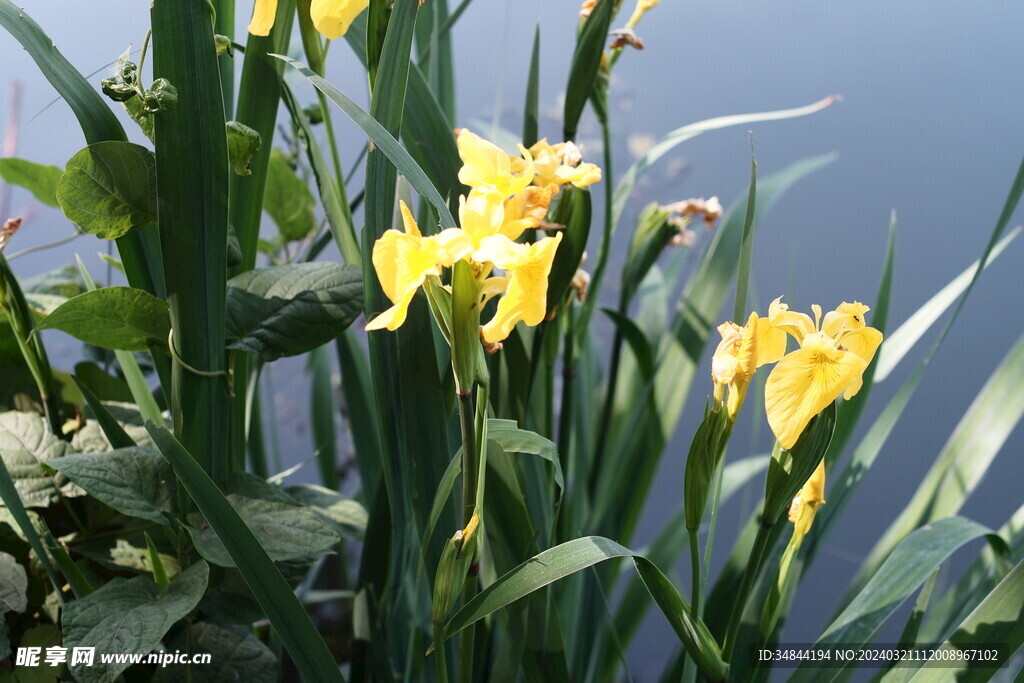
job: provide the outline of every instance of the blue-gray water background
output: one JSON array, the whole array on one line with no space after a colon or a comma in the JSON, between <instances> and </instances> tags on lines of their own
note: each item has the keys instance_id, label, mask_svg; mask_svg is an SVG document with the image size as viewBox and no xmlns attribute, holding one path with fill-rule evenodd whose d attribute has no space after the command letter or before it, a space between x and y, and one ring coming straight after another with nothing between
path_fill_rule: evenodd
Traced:
<instances>
[{"instance_id":1,"label":"blue-gray water background","mask_svg":"<svg viewBox=\"0 0 1024 683\"><path fill-rule=\"evenodd\" d=\"M869 0L854 3L717 1L700 3L665 0L637 28L647 50L624 54L614 73L612 123L620 174L646 136L659 137L677 126L714 116L795 107L838 92L844 101L810 117L717 131L684 144L645 178L619 229L625 239L637 209L645 203L719 194L728 207L747 185L751 129L762 175L805 157L837 150L839 161L798 184L758 226L754 270L758 306L792 288L791 306L805 311L814 302L829 308L846 299L874 303L891 209L898 210L900 225L891 321L896 325L981 253L1024 151L1024 96L1020 76L1024 5L1008 0L972 4ZM907 411L808 575L787 625L786 641L809 641L822 631L839 595L874 542L905 504L976 393L1024 329L1022 245L1015 243L986 272ZM459 125L486 129L493 120L519 131L530 43L536 22L542 24L542 134L559 137L560 101L573 45L578 3L574 0L475 0L455 29ZM148 25L148 2L122 0L72 4L63 0L25 0L25 7L73 64L97 82L110 70L104 67L133 42L138 48ZM14 39L0 34L0 112L8 112L11 82L23 85L17 156L60 166L85 143L67 105L53 101L53 91ZM962 513L997 529L1022 503L1024 435L1018 427ZM680 504L683 456L704 395L699 380L656 481L635 547L649 541ZM307 384L295 362L279 367L274 376L283 450L301 460L312 452L306 416ZM661 615L653 613L628 654L634 680L655 680L676 641ZM52 241L72 231L59 212L35 205L26 192L14 191L11 213L28 218L11 251ZM15 260L15 272L25 277L69 262L80 252L97 276L105 271L95 254L106 245L88 236L68 246ZM348 93L365 102L365 77L347 46L339 42L331 51L327 77ZM873 395L862 424L871 424L930 341L931 335ZM722 514L718 550L724 554L756 495L738 496ZM57 366L69 370L81 351L71 339L55 337L51 344ZM730 457L768 450L765 428L751 445L749 429L738 434ZM592 119L581 133L585 157L599 162L600 149ZM348 157L363 143L360 133L336 114ZM238 0L239 15L248 13L248 1ZM681 566L679 586L689 586Z\"/></svg>"}]
</instances>

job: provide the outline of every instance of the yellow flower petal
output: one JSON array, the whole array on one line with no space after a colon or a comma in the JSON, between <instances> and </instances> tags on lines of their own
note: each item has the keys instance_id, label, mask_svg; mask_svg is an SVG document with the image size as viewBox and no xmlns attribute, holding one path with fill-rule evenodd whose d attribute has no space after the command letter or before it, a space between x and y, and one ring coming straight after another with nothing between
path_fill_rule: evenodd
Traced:
<instances>
[{"instance_id":1,"label":"yellow flower petal","mask_svg":"<svg viewBox=\"0 0 1024 683\"><path fill-rule=\"evenodd\" d=\"M267 36L274 23L277 9L277 0L256 0L248 30L249 34L260 36Z\"/></svg>"},{"instance_id":2,"label":"yellow flower petal","mask_svg":"<svg viewBox=\"0 0 1024 683\"><path fill-rule=\"evenodd\" d=\"M513 171L512 163L508 155L494 144L483 139L466 129L461 129L457 141L460 156L464 164L459 173L459 180L470 187L490 189L506 198L517 193L530 184L534 176L533 161L528 150L520 145L520 150L526 163L521 171Z\"/></svg>"},{"instance_id":3,"label":"yellow flower petal","mask_svg":"<svg viewBox=\"0 0 1024 683\"><path fill-rule=\"evenodd\" d=\"M553 237L546 237L531 245L517 244L500 235L486 239L482 249L497 255L501 263L494 261L497 266L505 268L508 273L508 284L504 296L500 299L494 318L482 327L481 333L485 342L494 343L504 340L520 320L533 327L544 320L547 312L547 295L548 279L557 248L562 237L560 233Z\"/></svg>"},{"instance_id":4,"label":"yellow flower petal","mask_svg":"<svg viewBox=\"0 0 1024 683\"><path fill-rule=\"evenodd\" d=\"M459 201L459 215L462 228L473 241L474 246L478 246L484 238L498 234L501 229L505 215L504 207L505 203L505 196L498 192L474 188L469 194L460 196Z\"/></svg>"},{"instance_id":5,"label":"yellow flower petal","mask_svg":"<svg viewBox=\"0 0 1024 683\"><path fill-rule=\"evenodd\" d=\"M843 302L837 309L826 314L822 321L822 331L835 339L843 331L859 329L865 327L864 315L871 308L859 302L849 303Z\"/></svg>"},{"instance_id":6,"label":"yellow flower petal","mask_svg":"<svg viewBox=\"0 0 1024 683\"><path fill-rule=\"evenodd\" d=\"M583 163L575 167L564 165L559 168L557 172L557 176L562 183L572 183L575 187L582 188L601 181L602 175L601 169L592 163Z\"/></svg>"},{"instance_id":7,"label":"yellow flower petal","mask_svg":"<svg viewBox=\"0 0 1024 683\"><path fill-rule=\"evenodd\" d=\"M831 339L820 332L805 337L801 348L785 356L769 375L765 389L765 401L768 420L773 432L783 448L791 449L810 420L847 389L858 381L867 365L863 358L854 353L839 350Z\"/></svg>"},{"instance_id":8,"label":"yellow flower petal","mask_svg":"<svg viewBox=\"0 0 1024 683\"><path fill-rule=\"evenodd\" d=\"M514 240L518 239L525 230L538 227L546 216L552 197L551 188L544 187L529 186L505 202L504 209L504 221L500 228L500 233Z\"/></svg>"},{"instance_id":9,"label":"yellow flower petal","mask_svg":"<svg viewBox=\"0 0 1024 683\"><path fill-rule=\"evenodd\" d=\"M818 506L826 502L824 498L825 478L825 463L823 459L814 472L793 500L789 512L789 521L794 523L794 535L804 536L809 532Z\"/></svg>"},{"instance_id":10,"label":"yellow flower petal","mask_svg":"<svg viewBox=\"0 0 1024 683\"><path fill-rule=\"evenodd\" d=\"M369 4L369 0L312 0L310 8L310 14L314 27L328 39L335 40L343 36L356 18Z\"/></svg>"},{"instance_id":11,"label":"yellow flower petal","mask_svg":"<svg viewBox=\"0 0 1024 683\"><path fill-rule=\"evenodd\" d=\"M736 357L742 342L742 328L732 322L725 322L718 326L717 330L722 338L713 355L712 362L712 377L714 384L722 386L727 385L733 382L736 373L739 368L739 363Z\"/></svg>"},{"instance_id":12,"label":"yellow flower petal","mask_svg":"<svg viewBox=\"0 0 1024 683\"><path fill-rule=\"evenodd\" d=\"M882 341L883 337L882 333L874 328L866 327L844 333L840 338L838 343L842 349L856 354L865 361L865 366L871 362L878 347ZM856 382L844 391L844 399L848 400L857 394L862 386L862 378L858 377Z\"/></svg>"},{"instance_id":13,"label":"yellow flower petal","mask_svg":"<svg viewBox=\"0 0 1024 683\"><path fill-rule=\"evenodd\" d=\"M801 344L805 336L816 332L817 328L810 317L802 313L790 311L788 305L781 303L781 296L770 304L768 317L772 326L793 336Z\"/></svg>"}]
</instances>

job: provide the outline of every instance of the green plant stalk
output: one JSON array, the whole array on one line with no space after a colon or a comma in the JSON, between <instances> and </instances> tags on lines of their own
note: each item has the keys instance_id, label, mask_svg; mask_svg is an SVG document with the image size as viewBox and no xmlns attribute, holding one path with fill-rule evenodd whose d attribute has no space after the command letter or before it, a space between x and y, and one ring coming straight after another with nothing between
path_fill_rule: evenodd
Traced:
<instances>
[{"instance_id":1,"label":"green plant stalk","mask_svg":"<svg viewBox=\"0 0 1024 683\"><path fill-rule=\"evenodd\" d=\"M580 329L587 330L600 291L608 261L614 224L613 201L612 141L608 120L606 115L600 121L603 145L603 160L602 179L605 184L603 231L596 264L589 288L591 293L583 307L579 323ZM602 466L606 452L605 448L617 381L619 356L621 351L621 338L617 344L613 344L612 364L608 380L608 385L602 417L598 426L599 433L595 445L595 450L588 479L588 490L591 497L595 496L600 476ZM607 112L607 96L602 109ZM616 337L621 336L616 331Z\"/></svg>"},{"instance_id":2,"label":"green plant stalk","mask_svg":"<svg viewBox=\"0 0 1024 683\"><path fill-rule=\"evenodd\" d=\"M226 118L231 118L231 113L234 109L233 97L234 93L234 61L232 55L226 52L219 57L218 61L221 83L221 88ZM230 38L234 38L235 12L235 0L213 0L215 12L214 27L215 33ZM243 95L245 91L243 87L242 91Z\"/></svg>"},{"instance_id":3,"label":"green plant stalk","mask_svg":"<svg viewBox=\"0 0 1024 683\"><path fill-rule=\"evenodd\" d=\"M575 332L575 313L572 301L566 306L566 328L564 336L563 363L563 381L561 407L559 415L558 443L557 448L563 472L569 471L569 455L572 443L572 429L574 409L574 381L576 373L576 363L574 338Z\"/></svg>"},{"instance_id":4,"label":"green plant stalk","mask_svg":"<svg viewBox=\"0 0 1024 683\"><path fill-rule=\"evenodd\" d=\"M691 565L691 613L694 618L700 618L700 605L702 576L700 562L698 529L687 529L688 533Z\"/></svg>"},{"instance_id":5,"label":"green plant stalk","mask_svg":"<svg viewBox=\"0 0 1024 683\"><path fill-rule=\"evenodd\" d=\"M225 356L226 254L228 213L228 169L224 113L209 5L201 1L153 0L152 9L154 78L166 78L177 88L181 105L154 116L158 178L158 207L167 291L176 356L189 366L205 373L196 374L177 361L173 364L170 398L176 433L186 450L216 479L228 471L231 461L227 448L228 403Z\"/></svg>"},{"instance_id":6,"label":"green plant stalk","mask_svg":"<svg viewBox=\"0 0 1024 683\"><path fill-rule=\"evenodd\" d=\"M19 349L38 389L46 418L52 432L63 439L61 411L50 365L45 349L39 336L33 334L33 324L30 310L21 288L11 270L5 256L0 252L0 308L6 310L8 319L16 338Z\"/></svg>"},{"instance_id":7,"label":"green plant stalk","mask_svg":"<svg viewBox=\"0 0 1024 683\"><path fill-rule=\"evenodd\" d=\"M774 522L768 522L762 517L748 560L741 585L735 599L723 644L723 660L730 663L733 650L746 605L761 568L769 541Z\"/></svg>"},{"instance_id":8,"label":"green plant stalk","mask_svg":"<svg viewBox=\"0 0 1024 683\"><path fill-rule=\"evenodd\" d=\"M438 683L448 683L449 679L448 677L446 655L444 645L444 626L443 622L438 622L434 624L433 633L434 650L433 655L435 662L435 670Z\"/></svg>"},{"instance_id":9,"label":"green plant stalk","mask_svg":"<svg viewBox=\"0 0 1024 683\"><path fill-rule=\"evenodd\" d=\"M251 175L243 176L231 172L229 179L229 224L234 226L243 260L230 274L235 275L252 269L255 265L268 166L281 94L281 73L284 65L267 53L287 53L295 11L295 0L279 0L273 28L268 36L248 36L237 104L234 119L256 131L261 136L262 146L250 161ZM230 442L231 456L229 466L235 470L243 469L247 437L245 414L248 402L237 400L232 403ZM247 396L251 362L249 354L236 354L234 361L235 394L239 397ZM226 60L232 70L232 58L225 54L220 57L221 77L225 76L224 65ZM231 117L230 96L225 94L225 110ZM231 93L231 82L222 82L222 91ZM233 4L235 0L220 0ZM218 27L221 14L218 10Z\"/></svg>"},{"instance_id":10,"label":"green plant stalk","mask_svg":"<svg viewBox=\"0 0 1024 683\"><path fill-rule=\"evenodd\" d=\"M463 450L463 463L462 518L464 527L468 525L476 507L480 469L480 460L476 435L476 419L473 403L473 397L471 393L457 396L457 402ZM472 681L475 641L475 629L467 629L461 636L458 664L457 680L467 682ZM467 604L477 594L477 582L475 573L471 572L463 587L463 604ZM437 658L443 658L443 649L438 648ZM486 395L481 392L482 399L486 402Z\"/></svg>"}]
</instances>

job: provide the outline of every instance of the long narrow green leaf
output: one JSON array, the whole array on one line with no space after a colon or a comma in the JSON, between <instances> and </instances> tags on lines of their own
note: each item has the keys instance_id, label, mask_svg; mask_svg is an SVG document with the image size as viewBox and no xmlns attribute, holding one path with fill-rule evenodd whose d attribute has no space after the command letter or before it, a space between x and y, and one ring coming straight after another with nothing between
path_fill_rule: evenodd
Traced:
<instances>
[{"instance_id":1,"label":"long narrow green leaf","mask_svg":"<svg viewBox=\"0 0 1024 683\"><path fill-rule=\"evenodd\" d=\"M228 164L223 103L209 5L203 1L153 0L151 12L153 31L153 77L167 79L176 89L181 104L154 117L158 182L158 211L168 297L177 359L173 366L171 401L175 430L187 450L200 459L207 471L218 477L233 465L227 449L227 390L225 356L226 261L228 212Z\"/></svg>"},{"instance_id":2,"label":"long narrow green leaf","mask_svg":"<svg viewBox=\"0 0 1024 683\"><path fill-rule=\"evenodd\" d=\"M586 20L578 37L569 73L565 96L563 125L565 140L575 140L578 124L586 103L594 87L600 66L611 22L617 8L616 0L599 0Z\"/></svg>"},{"instance_id":3,"label":"long narrow green leaf","mask_svg":"<svg viewBox=\"0 0 1024 683\"><path fill-rule=\"evenodd\" d=\"M736 278L736 290L733 316L733 320L738 324L743 324L746 319L746 303L750 280L755 228L756 200L757 162L752 150L751 158L750 181L746 203L743 230L740 247Z\"/></svg>"},{"instance_id":4,"label":"long narrow green leaf","mask_svg":"<svg viewBox=\"0 0 1024 683\"><path fill-rule=\"evenodd\" d=\"M524 118L522 144L529 148L538 140L539 102L540 32L540 24L538 23L535 30L528 74L527 86L524 104Z\"/></svg>"},{"instance_id":5,"label":"long narrow green leaf","mask_svg":"<svg viewBox=\"0 0 1024 683\"><path fill-rule=\"evenodd\" d=\"M166 430L147 422L147 430L226 549L284 644L303 677L310 681L341 681L345 680L322 638L292 590L253 534L216 485L196 463L191 454Z\"/></svg>"},{"instance_id":6,"label":"long narrow green leaf","mask_svg":"<svg viewBox=\"0 0 1024 683\"><path fill-rule=\"evenodd\" d=\"M482 591L461 609L444 626L444 638L449 638L490 614L554 582L609 559L624 557L632 558L643 581L685 646L709 675L717 679L724 678L728 669L714 640L700 621L692 619L687 605L657 567L646 558L606 538L598 537L586 537L567 542L545 551L521 564Z\"/></svg>"},{"instance_id":7,"label":"long narrow green leaf","mask_svg":"<svg viewBox=\"0 0 1024 683\"><path fill-rule=\"evenodd\" d=\"M457 225L443 198L420 167L387 129L346 95L302 64L285 56L275 55L295 68L330 99L363 130L374 144L407 179L416 191L430 202L437 210L445 226Z\"/></svg>"},{"instance_id":8,"label":"long narrow green leaf","mask_svg":"<svg viewBox=\"0 0 1024 683\"><path fill-rule=\"evenodd\" d=\"M13 481L4 461L0 457L0 499L12 515L43 567L56 593L58 601L63 602L61 587L63 585L40 538L16 489Z\"/></svg>"},{"instance_id":9,"label":"long narrow green leaf","mask_svg":"<svg viewBox=\"0 0 1024 683\"><path fill-rule=\"evenodd\" d=\"M108 441L113 449L129 448L137 445L96 396L89 387L77 376L73 378L77 385Z\"/></svg>"},{"instance_id":10,"label":"long narrow green leaf","mask_svg":"<svg viewBox=\"0 0 1024 683\"><path fill-rule=\"evenodd\" d=\"M952 434L906 507L875 545L852 584L857 589L863 584L881 562L910 531L932 520L957 513L978 484L991 463L1024 415L1024 383L1019 382L1024 373L1024 336L1022 336L982 389Z\"/></svg>"},{"instance_id":11,"label":"long narrow green leaf","mask_svg":"<svg viewBox=\"0 0 1024 683\"><path fill-rule=\"evenodd\" d=\"M127 137L116 117L97 90L82 76L58 50L51 39L24 11L9 0L0 0L0 24L25 48L45 77L71 108L79 122L87 142L91 144L109 140L126 141ZM150 226L116 241L130 284L156 295L162 294L163 278L158 236L154 227Z\"/></svg>"},{"instance_id":12,"label":"long narrow green leaf","mask_svg":"<svg viewBox=\"0 0 1024 683\"><path fill-rule=\"evenodd\" d=\"M885 342L879 349L875 372L875 382L883 382L924 335L967 288L979 266L979 261L975 261L913 313L902 325L886 337ZM1011 231L994 246L985 266L987 268L1024 229L1024 227L1017 227Z\"/></svg>"},{"instance_id":13,"label":"long narrow green leaf","mask_svg":"<svg viewBox=\"0 0 1024 683\"><path fill-rule=\"evenodd\" d=\"M1005 644L1008 658L1017 652L1024 643L1024 561L1016 566L960 625L954 633L942 646L942 651L989 649L994 644ZM982 662L963 662L959 667L949 668L948 663L940 668L938 657L935 662L927 663L911 680L917 683L939 682L951 680L973 682L987 681L997 673L1000 669L982 666Z\"/></svg>"},{"instance_id":14,"label":"long narrow green leaf","mask_svg":"<svg viewBox=\"0 0 1024 683\"><path fill-rule=\"evenodd\" d=\"M668 133L628 169L619 182L615 190L614 201L614 224L618 223L627 202L641 176L659 160L678 145L703 133L713 130L759 122L790 119L815 113L827 107L837 100L837 96L829 96L815 103L802 107L785 110L718 117L683 126Z\"/></svg>"},{"instance_id":15,"label":"long narrow green leaf","mask_svg":"<svg viewBox=\"0 0 1024 683\"><path fill-rule=\"evenodd\" d=\"M991 530L972 521L961 517L948 517L918 529L906 538L878 570L844 611L834 620L817 641L816 645L845 644L869 644L877 631L901 604L926 580L936 567L960 547L977 538L988 537L993 543L1005 545ZM843 669L838 666L825 670L808 666L800 666L789 680L794 683L829 681L841 677Z\"/></svg>"}]
</instances>

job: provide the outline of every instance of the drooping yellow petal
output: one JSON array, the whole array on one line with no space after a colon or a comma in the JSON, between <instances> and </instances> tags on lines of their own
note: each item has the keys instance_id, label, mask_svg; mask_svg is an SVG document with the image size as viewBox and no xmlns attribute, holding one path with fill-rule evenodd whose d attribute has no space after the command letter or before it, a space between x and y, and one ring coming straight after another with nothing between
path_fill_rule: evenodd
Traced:
<instances>
[{"instance_id":1,"label":"drooping yellow petal","mask_svg":"<svg viewBox=\"0 0 1024 683\"><path fill-rule=\"evenodd\" d=\"M882 333L875 328L865 327L842 334L837 342L841 349L855 354L864 360L866 367L872 360L883 338ZM858 377L856 382L844 391L844 398L848 400L858 393L862 385L862 378Z\"/></svg>"},{"instance_id":2,"label":"drooping yellow petal","mask_svg":"<svg viewBox=\"0 0 1024 683\"><path fill-rule=\"evenodd\" d=\"M834 338L844 331L855 330L865 327L864 314L871 309L867 306L855 300L854 304L843 302L837 309L826 314L822 321L822 331Z\"/></svg>"},{"instance_id":3,"label":"drooping yellow petal","mask_svg":"<svg viewBox=\"0 0 1024 683\"><path fill-rule=\"evenodd\" d=\"M374 244L372 262L383 291L394 305L368 323L366 329L373 330L385 328L393 331L403 324L407 314L407 310L416 292L422 285L427 276L439 274L441 265L449 266L458 258L468 253L472 246L461 230L452 228L432 237L423 237L408 208L403 201L400 205L405 231L388 230Z\"/></svg>"},{"instance_id":4,"label":"drooping yellow petal","mask_svg":"<svg viewBox=\"0 0 1024 683\"><path fill-rule=\"evenodd\" d=\"M274 23L277 10L277 0L256 0L248 30L249 34L260 36L267 36Z\"/></svg>"},{"instance_id":5,"label":"drooping yellow petal","mask_svg":"<svg viewBox=\"0 0 1024 683\"><path fill-rule=\"evenodd\" d=\"M548 277L563 234L559 233L553 237L546 237L531 245L517 244L500 235L487 238L480 250L492 253L497 259L491 261L508 272L508 284L504 296L499 300L497 310L493 319L482 327L481 333L485 342L494 343L504 340L520 320L533 327L544 320L547 312L547 297Z\"/></svg>"},{"instance_id":6,"label":"drooping yellow petal","mask_svg":"<svg viewBox=\"0 0 1024 683\"><path fill-rule=\"evenodd\" d=\"M539 187L554 186L552 190L556 193L560 184L557 174L562 162L556 147L549 144L545 137L533 145L529 150L534 160L535 176L533 183Z\"/></svg>"},{"instance_id":7,"label":"drooping yellow petal","mask_svg":"<svg viewBox=\"0 0 1024 683\"><path fill-rule=\"evenodd\" d=\"M826 502L824 498L825 478L825 461L822 460L814 472L794 498L791 505L788 518L790 522L794 523L794 536L804 536L809 532L818 506Z\"/></svg>"},{"instance_id":8,"label":"drooping yellow petal","mask_svg":"<svg viewBox=\"0 0 1024 683\"><path fill-rule=\"evenodd\" d=\"M500 228L500 233L514 240L518 239L525 230L538 227L546 216L552 197L551 188L545 187L529 186L505 202L504 209L504 221Z\"/></svg>"},{"instance_id":9,"label":"drooping yellow petal","mask_svg":"<svg viewBox=\"0 0 1024 683\"><path fill-rule=\"evenodd\" d=\"M601 168L592 163L582 163L574 167L563 165L557 169L556 176L562 183L572 183L575 187L582 188L601 181L602 175Z\"/></svg>"},{"instance_id":10,"label":"drooping yellow petal","mask_svg":"<svg viewBox=\"0 0 1024 683\"><path fill-rule=\"evenodd\" d=\"M464 164L459 173L459 180L470 187L490 189L506 198L517 193L530 184L534 176L533 161L528 150L520 145L520 151L526 164L521 169L514 171L509 156L497 146L479 137L467 129L461 129L457 141L460 157Z\"/></svg>"},{"instance_id":11,"label":"drooping yellow petal","mask_svg":"<svg viewBox=\"0 0 1024 683\"><path fill-rule=\"evenodd\" d=\"M369 0L312 0L310 7L310 14L314 27L328 39L335 40L345 35L349 27L356 18L369 5Z\"/></svg>"},{"instance_id":12,"label":"drooping yellow petal","mask_svg":"<svg viewBox=\"0 0 1024 683\"><path fill-rule=\"evenodd\" d=\"M822 333L816 333L805 337L801 348L785 356L772 371L767 380L765 390L765 401L768 420L774 434L784 449L792 448L810 420L859 379L867 365L863 358L854 353L839 350L831 339Z\"/></svg>"}]
</instances>

